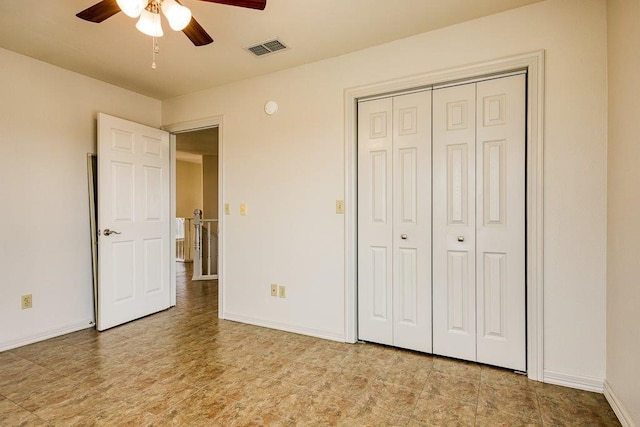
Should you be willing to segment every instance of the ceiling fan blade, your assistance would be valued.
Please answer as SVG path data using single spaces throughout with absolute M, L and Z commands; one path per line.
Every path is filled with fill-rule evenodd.
M 107 19 L 121 11 L 115 0 L 103 0 L 98 3 L 76 14 L 77 17 L 90 22 L 98 23 L 102 22 Z
M 235 6 L 249 8 L 253 9 L 264 10 L 266 6 L 266 0 L 200 0 L 203 1 L 215 3 Z
M 207 45 L 213 42 L 213 40 L 211 37 L 197 21 L 192 17 L 190 23 L 182 30 L 184 34 L 188 37 L 195 46 L 200 46 Z

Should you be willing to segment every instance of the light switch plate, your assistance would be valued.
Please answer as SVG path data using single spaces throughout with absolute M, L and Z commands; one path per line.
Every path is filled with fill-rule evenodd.
M 336 214 L 344 214 L 344 200 L 336 200 Z
M 241 203 L 240 206 L 240 215 L 243 216 L 247 216 L 247 207 L 246 203 Z
M 225 215 L 229 215 L 231 214 L 230 205 L 229 203 L 225 203 L 224 206 L 224 211 Z

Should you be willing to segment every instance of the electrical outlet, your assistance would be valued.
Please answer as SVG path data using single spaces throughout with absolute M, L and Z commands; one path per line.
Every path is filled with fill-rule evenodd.
M 224 211 L 225 215 L 230 215 L 231 213 L 230 205 L 229 203 L 225 203 L 224 206 Z
M 272 298 L 273 297 L 277 297 L 278 295 L 278 285 L 276 284 L 271 284 L 271 288 L 270 289 Z
M 240 206 L 240 215 L 243 216 L 247 216 L 247 207 L 246 203 L 241 203 Z
M 286 287 L 283 285 L 279 285 L 278 288 L 278 296 L 281 298 L 286 298 Z
M 32 308 L 33 301 L 32 296 L 32 294 L 27 294 L 29 295 L 23 295 L 21 298 L 21 308 L 24 309 L 28 309 Z
M 336 200 L 336 214 L 344 214 L 344 200 Z

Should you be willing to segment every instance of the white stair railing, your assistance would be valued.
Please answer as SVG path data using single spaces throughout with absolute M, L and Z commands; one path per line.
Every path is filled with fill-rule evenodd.
M 193 262 L 194 234 L 193 218 L 176 218 L 176 261 L 181 262 Z
M 217 269 L 218 231 L 218 219 L 202 219 L 202 211 L 197 208 L 194 212 L 193 224 L 195 233 L 194 238 L 194 264 L 192 280 L 210 280 L 218 278 Z

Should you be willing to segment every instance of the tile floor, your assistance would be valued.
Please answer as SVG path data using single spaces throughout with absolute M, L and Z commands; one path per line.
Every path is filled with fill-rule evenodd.
M 0 353 L 0 426 L 40 425 L 181 426 L 305 425 L 378 426 L 484 425 L 491 426 L 548 425 L 573 426 L 620 425 L 603 395 L 529 381 L 526 377 L 495 368 L 370 344 L 344 344 L 217 319 L 217 286 L 215 282 L 190 282 L 185 268 L 179 272 L 178 305 L 174 308 L 102 333 L 89 329 L 20 348 Z

